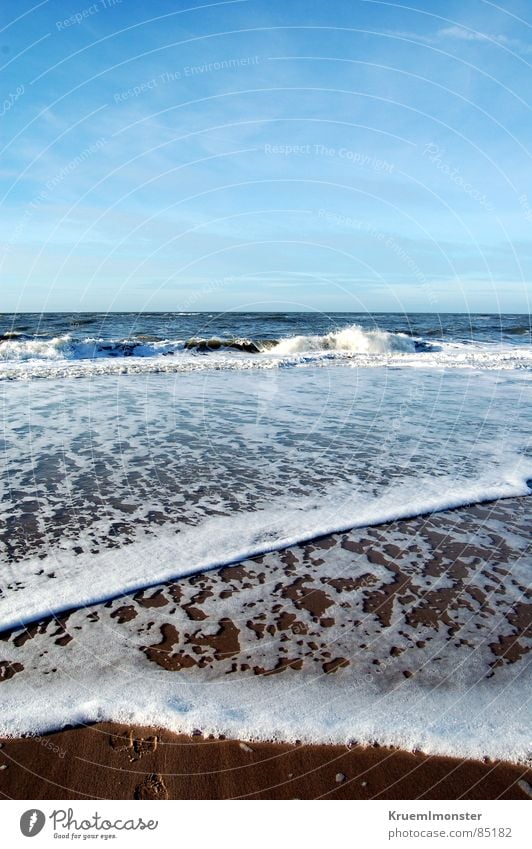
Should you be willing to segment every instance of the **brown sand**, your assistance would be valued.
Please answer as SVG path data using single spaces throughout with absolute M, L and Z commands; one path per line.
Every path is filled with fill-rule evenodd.
M 3 799 L 239 799 L 528 799 L 532 793 L 532 770 L 508 763 L 465 761 L 377 747 L 312 746 L 262 743 L 250 743 L 179 736 L 165 730 L 136 727 L 129 728 L 109 723 L 57 732 L 41 738 L 4 740 L 0 752 L 0 793 Z

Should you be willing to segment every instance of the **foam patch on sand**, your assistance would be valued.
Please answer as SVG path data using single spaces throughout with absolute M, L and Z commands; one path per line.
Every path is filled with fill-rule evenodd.
M 525 761 L 530 757 L 529 654 L 532 645 L 529 579 L 531 499 L 506 501 L 327 537 L 212 572 L 161 585 L 4 634 L 0 646 L 0 687 L 4 708 L 0 722 L 0 733 L 12 735 L 107 719 L 248 739 L 395 745 L 428 753 Z

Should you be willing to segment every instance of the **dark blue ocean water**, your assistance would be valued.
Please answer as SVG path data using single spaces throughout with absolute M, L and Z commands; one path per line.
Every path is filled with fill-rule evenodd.
M 218 338 L 223 340 L 244 339 L 253 341 L 285 339 L 292 336 L 308 336 L 325 335 L 352 325 L 358 325 L 367 330 L 381 330 L 433 341 L 486 342 L 526 345 L 531 343 L 532 318 L 527 314 L 498 315 L 494 314 L 470 314 L 338 313 L 257 313 L 199 312 L 193 313 L 168 312 L 164 313 L 88 313 L 7 314 L 0 315 L 0 340 L 26 341 L 34 339 L 51 339 L 67 335 L 75 342 L 82 343 L 86 340 L 152 342 Z

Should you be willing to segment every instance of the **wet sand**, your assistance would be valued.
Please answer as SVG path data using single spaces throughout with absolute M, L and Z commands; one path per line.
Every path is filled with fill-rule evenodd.
M 236 799 L 530 799 L 532 795 L 532 769 L 498 762 L 463 761 L 376 747 L 308 746 L 212 740 L 176 735 L 161 729 L 119 726 L 107 723 L 50 734 L 38 739 L 4 740 L 0 752 L 0 793 L 3 799 Z

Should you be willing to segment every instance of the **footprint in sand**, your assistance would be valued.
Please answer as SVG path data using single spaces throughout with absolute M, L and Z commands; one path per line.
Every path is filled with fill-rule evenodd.
M 158 740 L 158 736 L 151 736 L 146 738 L 138 737 L 134 737 L 132 731 L 130 730 L 117 735 L 111 735 L 109 741 L 110 747 L 116 751 L 125 751 L 132 762 L 140 759 L 142 755 L 154 752 L 157 748 Z
M 162 778 L 161 774 L 151 774 L 146 776 L 143 782 L 136 787 L 134 795 L 134 798 L 138 800 L 149 800 L 168 799 L 168 793 Z

